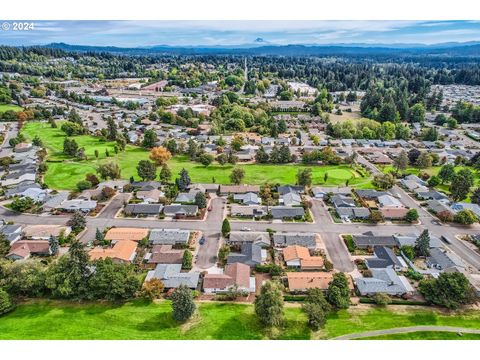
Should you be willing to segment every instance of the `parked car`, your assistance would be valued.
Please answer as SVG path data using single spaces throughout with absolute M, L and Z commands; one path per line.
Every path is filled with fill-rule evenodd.
M 241 231 L 251 231 L 251 228 L 247 227 L 243 227 L 242 226 Z
M 199 240 L 199 244 L 202 245 L 205 243 L 205 238 L 203 237 Z

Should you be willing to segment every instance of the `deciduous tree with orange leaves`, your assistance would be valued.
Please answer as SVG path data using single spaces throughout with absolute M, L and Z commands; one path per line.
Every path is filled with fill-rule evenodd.
M 151 150 L 149 158 L 158 166 L 162 166 L 168 162 L 172 156 L 172 154 L 165 147 L 159 146 L 160 147 L 155 147 Z

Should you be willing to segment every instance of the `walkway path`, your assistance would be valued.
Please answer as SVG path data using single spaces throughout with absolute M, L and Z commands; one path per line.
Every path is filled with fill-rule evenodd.
M 388 329 L 371 331 L 364 332 L 360 333 L 356 333 L 344 335 L 334 338 L 334 340 L 348 340 L 379 336 L 392 334 L 407 333 L 425 331 L 448 332 L 463 333 L 480 334 L 480 329 L 466 328 L 459 327 L 441 326 L 414 326 L 410 327 L 404 327 Z

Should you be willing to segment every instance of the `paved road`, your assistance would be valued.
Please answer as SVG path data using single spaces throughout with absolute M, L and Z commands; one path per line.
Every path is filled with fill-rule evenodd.
M 97 218 L 114 218 L 115 216 L 119 211 L 123 207 L 124 203 L 127 203 L 131 196 L 131 193 L 120 193 L 115 196 L 112 199 L 102 210 L 97 216 Z
M 405 327 L 389 329 L 370 331 L 365 332 L 361 333 L 356 333 L 344 335 L 334 338 L 334 340 L 348 340 L 365 338 L 370 337 L 394 334 L 407 333 L 425 331 L 446 332 L 465 333 L 476 334 L 480 334 L 480 329 L 464 328 L 460 327 L 440 326 L 414 326 L 410 327 Z
M 1 148 L 0 153 L 0 157 L 10 156 L 13 150 L 11 146 L 9 144 L 9 140 L 16 137 L 18 133 L 18 127 L 16 123 L 10 123 L 5 123 L 5 125 L 9 127 L 8 128 L 7 132 L 3 142 L 0 147 Z
M 207 214 L 207 218 L 205 222 L 206 228 L 203 232 L 203 236 L 205 237 L 205 242 L 202 246 L 198 244 L 197 258 L 195 262 L 196 267 L 200 269 L 207 269 L 215 265 L 217 259 L 217 255 L 220 244 L 221 234 L 221 225 L 223 220 L 226 201 L 222 198 L 213 198 L 211 201 L 212 210 Z

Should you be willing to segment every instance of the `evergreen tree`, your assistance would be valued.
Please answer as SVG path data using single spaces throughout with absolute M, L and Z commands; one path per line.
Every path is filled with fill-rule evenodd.
M 271 327 L 278 327 L 282 325 L 284 316 L 283 309 L 284 306 L 283 295 L 280 285 L 273 281 L 268 281 L 262 286 L 260 294 L 255 298 L 255 312 L 261 323 L 266 326 Z
M 173 317 L 175 320 L 183 322 L 191 318 L 194 313 L 196 309 L 196 305 L 195 305 L 192 291 L 185 285 L 181 285 L 173 291 L 171 296 L 173 315 Z
M 228 219 L 226 217 L 223 221 L 221 230 L 224 237 L 228 236 L 231 230 L 230 224 Z
M 57 238 L 55 236 L 51 235 L 49 239 L 49 245 L 50 251 L 52 255 L 57 255 L 59 250 L 59 242 Z
M 202 209 L 206 208 L 207 204 L 207 202 L 206 197 L 204 193 L 200 191 L 195 196 L 195 204 L 199 207 L 197 208 Z
M 334 307 L 338 309 L 344 309 L 349 307 L 350 303 L 350 290 L 347 278 L 344 273 L 336 273 L 333 275 L 333 279 L 330 283 L 327 290 L 327 301 Z
M 188 171 L 183 168 L 182 169 L 179 174 L 180 176 L 177 180 L 177 184 L 180 190 L 182 191 L 187 190 L 191 183 L 190 175 L 189 177 Z
M 159 178 L 162 184 L 167 184 L 171 180 L 172 174 L 170 169 L 167 164 L 164 164 L 161 169 L 159 176 Z
M 416 240 L 414 249 L 417 256 L 421 256 L 425 257 L 429 255 L 430 251 L 429 252 L 430 246 L 430 239 L 429 232 L 426 228 L 422 233 Z

